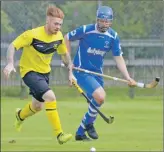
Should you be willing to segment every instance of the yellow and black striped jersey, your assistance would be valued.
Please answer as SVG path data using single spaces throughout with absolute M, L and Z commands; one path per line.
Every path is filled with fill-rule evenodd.
M 25 74 L 30 71 L 33 71 L 41 73 L 47 73 L 51 71 L 50 63 L 52 59 L 54 52 L 56 52 L 59 54 L 65 54 L 67 51 L 63 36 L 61 32 L 57 32 L 57 34 L 49 35 L 45 32 L 45 30 L 44 26 L 40 26 L 42 27 L 38 27 L 31 30 L 26 31 L 16 38 L 12 43 L 16 49 L 17 50 L 18 50 L 23 47 L 23 51 L 20 60 L 20 69 L 21 77 L 24 77 Z

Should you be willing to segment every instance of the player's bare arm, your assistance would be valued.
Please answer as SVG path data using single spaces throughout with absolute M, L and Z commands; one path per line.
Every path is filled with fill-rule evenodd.
M 71 58 L 68 51 L 66 53 L 61 55 L 62 60 L 65 65 L 69 70 L 70 71 L 72 71 L 72 63 Z
M 64 54 L 62 55 L 61 56 L 62 60 L 64 64 L 68 69 L 69 73 L 69 84 L 72 85 L 73 74 L 72 73 L 72 63 L 70 55 L 68 51 Z
M 118 68 L 125 78 L 129 81 L 128 85 L 134 87 L 132 86 L 136 86 L 136 84 L 135 80 L 132 79 L 129 75 L 125 62 L 123 57 L 121 56 L 115 56 L 114 58 L 116 62 Z
M 12 71 L 16 72 L 16 71 L 14 67 L 14 59 L 15 49 L 13 45 L 14 44 L 10 44 L 7 51 L 7 64 L 4 69 L 3 71 L 6 78 L 8 79 L 10 74 Z
M 67 47 L 68 52 L 71 53 L 71 43 L 68 39 L 66 34 L 64 37 L 65 41 L 65 43 Z
M 66 52 L 66 47 L 63 40 L 63 36 L 60 30 L 63 22 L 64 16 L 64 12 L 60 9 L 55 6 L 51 5 L 47 7 L 46 16 L 46 23 L 43 25 L 24 32 L 15 39 L 9 47 L 7 55 L 7 65 L 4 69 L 4 72 L 7 78 L 12 71 L 14 71 L 14 54 L 16 50 L 22 49 L 22 53 L 19 64 L 20 70 L 20 74 L 23 81 L 30 91 L 29 94 L 32 95 L 32 100 L 28 103 L 22 108 L 17 108 L 15 112 L 16 119 L 14 125 L 16 131 L 20 132 L 24 121 L 29 117 L 33 116 L 40 111 L 45 107 L 45 111 L 48 119 L 49 120 L 53 130 L 53 134 L 57 139 L 59 144 L 65 143 L 72 138 L 72 134 L 64 133 L 61 124 L 60 119 L 57 108 L 57 103 L 55 94 L 49 86 L 49 77 L 51 70 L 50 64 L 54 53 L 63 54 Z M 71 59 L 66 54 L 63 58 L 67 67 L 72 67 L 71 66 Z M 70 68 L 69 77 L 70 77 L 72 73 L 72 69 Z M 45 42 L 47 45 L 44 46 Z

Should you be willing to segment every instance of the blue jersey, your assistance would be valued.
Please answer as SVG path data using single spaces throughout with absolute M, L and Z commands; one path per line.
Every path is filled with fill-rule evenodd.
M 84 25 L 68 33 L 67 36 L 68 40 L 72 41 L 79 40 L 79 45 L 73 62 L 76 68 L 77 67 L 78 67 L 93 71 L 97 72 L 102 73 L 102 69 L 104 57 L 105 56 L 107 52 L 112 51 L 113 56 L 121 56 L 122 54 L 121 48 L 118 35 L 117 34 L 112 28 L 108 28 L 110 29 L 104 33 L 100 33 L 97 29 L 96 26 L 98 25 L 94 24 L 90 24 L 88 25 Z

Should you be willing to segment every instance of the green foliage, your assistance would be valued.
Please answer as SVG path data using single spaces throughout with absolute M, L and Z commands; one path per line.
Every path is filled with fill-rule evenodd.
M 87 24 L 95 23 L 96 16 L 97 2 L 95 1 L 68 1 L 66 4 L 61 6 L 65 14 L 65 18 L 63 28 L 63 32 L 65 33 L 71 30 L 72 30 L 77 27 L 82 25 Z
M 7 13 L 12 24 L 12 26 L 15 30 L 17 34 L 19 34 L 28 29 L 30 29 L 38 26 L 43 25 L 45 24 L 46 10 L 47 6 L 54 3 L 47 1 L 13 1 L 14 2 L 10 1 L 6 2 L 3 2 L 2 5 L 3 10 Z
M 10 33 L 14 31 L 11 29 L 14 29 L 18 35 L 25 30 L 34 27 L 45 24 L 45 14 L 47 6 L 51 4 L 55 4 L 60 7 L 64 11 L 65 15 L 64 24 L 62 30 L 64 34 L 69 31 L 81 25 L 86 24 L 95 23 L 96 15 L 96 10 L 98 6 L 98 1 L 62 1 L 58 2 L 48 1 L 12 1 L 2 1 L 2 12 L 1 10 L 2 17 L 2 31 Z M 102 5 L 107 5 L 113 8 L 114 12 L 113 28 L 117 31 L 121 38 L 127 39 L 130 38 L 141 38 L 158 37 L 162 37 L 163 33 L 163 25 L 164 19 L 163 12 L 164 10 L 163 5 L 163 1 L 125 1 L 102 1 Z
M 11 22 L 8 15 L 2 10 L 1 11 L 1 30 L 2 34 L 9 34 L 13 32 L 14 32 L 14 30 L 11 25 Z
M 7 1 L 9 2 L 2 2 L 2 7 L 3 9 L 8 15 L 12 24 L 12 26 L 15 30 L 17 34 L 19 34 L 23 32 L 26 28 L 28 26 L 29 26 L 27 22 L 28 22 L 26 8 L 25 10 L 24 3 L 25 2 L 18 1 L 20 2 L 12 1 L 14 2 L 9 1 L 11 2 Z
M 161 32 L 163 29 L 163 23 L 164 19 L 163 15 L 161 15 L 163 11 L 163 2 L 161 1 L 103 1 L 103 4 L 112 7 L 114 11 L 114 16 L 115 16 L 114 20 L 113 27 L 119 34 L 119 35 L 125 39 L 130 38 L 147 38 L 151 36 L 152 38 L 153 34 L 157 37 L 160 37 Z M 159 27 L 160 29 L 156 28 Z

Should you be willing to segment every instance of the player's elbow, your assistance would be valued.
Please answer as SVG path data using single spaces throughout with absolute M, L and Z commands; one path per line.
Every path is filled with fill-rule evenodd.
M 69 41 L 68 36 L 68 35 L 67 33 L 64 37 L 65 41 Z

